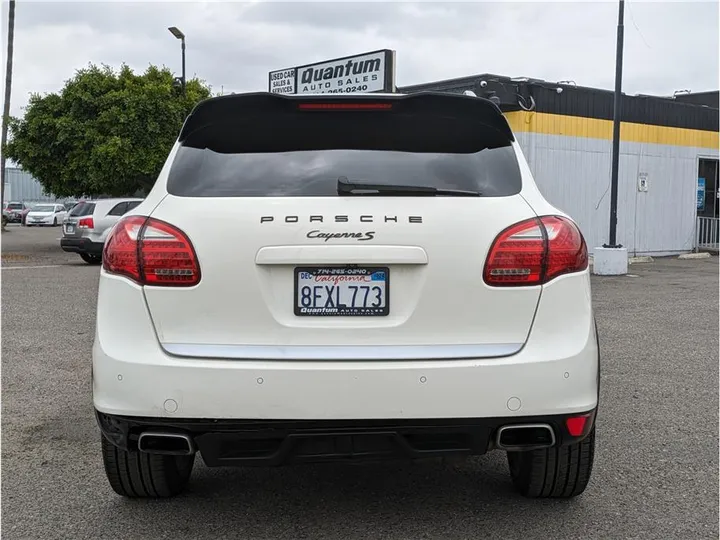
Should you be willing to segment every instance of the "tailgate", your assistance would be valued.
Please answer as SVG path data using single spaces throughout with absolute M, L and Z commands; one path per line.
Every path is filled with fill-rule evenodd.
M 293 358 L 318 354 L 312 347 L 402 347 L 425 346 L 466 347 L 467 356 L 494 356 L 517 351 L 527 339 L 542 287 L 492 288 L 482 280 L 484 261 L 495 237 L 507 226 L 535 215 L 520 194 L 522 180 L 513 146 L 513 136 L 501 112 L 490 102 L 472 97 L 429 94 L 406 96 L 357 96 L 300 98 L 259 94 L 214 99 L 200 105 L 185 123 L 166 181 L 168 194 L 151 216 L 182 229 L 194 246 L 202 278 L 197 285 L 186 288 L 145 286 L 145 295 L 160 340 L 168 350 L 199 356 L 263 357 L 285 358 L 289 347 L 296 347 Z M 339 195 L 337 184 L 339 177 L 385 185 L 397 184 L 472 193 L 477 196 L 431 196 Z M 368 283 L 353 285 L 354 274 L 362 274 Z M 336 349 L 338 359 L 345 349 Z

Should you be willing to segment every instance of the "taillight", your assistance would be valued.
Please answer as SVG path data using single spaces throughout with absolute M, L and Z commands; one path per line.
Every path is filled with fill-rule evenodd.
M 92 217 L 84 217 L 86 218 L 81 218 L 78 222 L 78 228 L 81 228 L 94 229 L 94 221 Z
M 489 251 L 484 270 L 484 281 L 490 286 L 523 286 L 544 284 L 560 275 L 585 270 L 588 265 L 587 246 L 577 226 L 567 218 L 556 216 L 545 216 L 526 220 L 509 227 L 499 234 Z
M 103 255 L 103 268 L 110 273 L 125 276 L 142 285 L 161 286 L 193 286 L 200 282 L 200 269 L 195 251 L 188 237 L 179 229 L 165 222 L 156 219 L 139 216 L 131 216 L 121 219 L 111 232 L 105 244 Z

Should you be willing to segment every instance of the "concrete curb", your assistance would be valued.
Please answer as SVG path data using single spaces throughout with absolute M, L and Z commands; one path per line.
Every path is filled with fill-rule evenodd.
M 655 262 L 653 258 L 649 256 L 639 256 L 635 257 L 628 257 L 628 264 L 650 263 Z M 589 265 L 591 268 L 594 264 L 593 257 L 589 257 Z M 698 257 L 701 258 L 706 258 L 704 257 Z M 694 258 L 696 257 L 691 257 Z
M 636 257 L 629 257 L 628 262 L 629 264 L 646 263 L 650 263 L 655 262 L 653 258 L 649 256 L 638 256 Z
M 711 254 L 706 252 L 701 252 L 703 253 L 690 253 L 682 254 L 678 256 L 678 259 L 682 260 L 695 259 L 707 259 L 711 257 Z

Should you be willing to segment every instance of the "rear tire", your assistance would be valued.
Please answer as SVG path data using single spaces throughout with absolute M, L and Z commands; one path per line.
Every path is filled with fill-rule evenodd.
M 142 453 L 137 451 L 123 451 L 101 436 L 102 442 L 102 452 L 105 471 L 109 482 L 113 490 L 119 495 L 130 498 L 166 498 L 175 496 L 183 491 L 189 480 L 194 462 L 196 456 L 174 456 Z
M 102 260 L 101 256 L 84 253 L 79 254 L 83 261 L 87 263 L 92 265 L 96 265 L 101 264 Z
M 595 427 L 589 435 L 580 442 L 564 446 L 521 452 L 508 452 L 508 461 L 511 477 L 517 491 L 525 497 L 534 498 L 572 498 L 584 492 L 590 479 L 594 460 L 595 442 Z
M 57 222 L 57 218 L 54 218 L 53 223 L 53 227 L 57 227 L 58 223 Z

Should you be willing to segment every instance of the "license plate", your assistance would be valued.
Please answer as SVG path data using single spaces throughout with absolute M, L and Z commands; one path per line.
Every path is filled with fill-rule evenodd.
M 66 231 L 69 235 L 70 234 L 74 233 L 74 226 L 68 226 L 66 227 Z
M 295 292 L 294 313 L 298 316 L 387 316 L 389 312 L 389 269 L 385 267 L 360 266 L 362 267 L 295 267 Z

